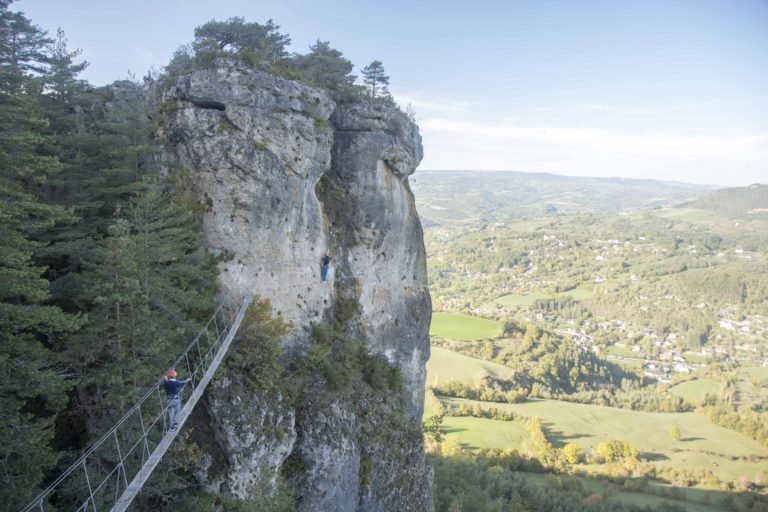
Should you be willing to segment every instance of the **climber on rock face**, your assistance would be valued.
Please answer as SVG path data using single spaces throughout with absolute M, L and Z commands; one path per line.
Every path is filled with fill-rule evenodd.
M 331 253 L 327 250 L 321 259 L 321 277 L 323 282 L 326 281 L 329 268 L 331 260 Z

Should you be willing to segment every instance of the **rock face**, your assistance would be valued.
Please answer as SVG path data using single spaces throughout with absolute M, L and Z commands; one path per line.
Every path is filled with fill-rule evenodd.
M 211 489 L 244 498 L 262 469 L 278 470 L 297 459 L 302 462 L 290 477 L 301 491 L 300 503 L 305 510 L 431 510 L 430 475 L 416 425 L 421 421 L 426 361 L 429 355 L 428 332 L 431 315 L 422 232 L 408 180 L 423 156 L 418 128 L 397 109 L 367 103 L 337 104 L 321 90 L 221 61 L 216 66 L 180 77 L 164 96 L 162 134 L 169 142 L 171 160 L 178 163 L 205 208 L 204 225 L 209 249 L 221 255 L 220 280 L 223 295 L 235 301 L 249 292 L 270 300 L 275 312 L 294 326 L 283 342 L 287 350 L 305 350 L 311 342 L 311 325 L 327 323 L 341 303 L 355 306 L 345 326 L 346 333 L 362 341 L 369 352 L 383 355 L 401 371 L 406 406 L 397 419 L 372 390 L 310 398 L 292 406 L 274 397 L 254 396 L 236 382 L 217 381 L 206 402 L 226 468 L 217 477 L 203 478 Z M 332 256 L 331 271 L 325 284 L 320 277 L 320 258 L 328 250 Z

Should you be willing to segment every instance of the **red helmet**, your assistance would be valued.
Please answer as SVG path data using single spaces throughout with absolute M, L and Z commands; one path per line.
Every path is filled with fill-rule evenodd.
M 167 374 L 168 377 L 171 378 L 175 378 L 177 376 L 177 372 L 173 370 L 170 370 Z

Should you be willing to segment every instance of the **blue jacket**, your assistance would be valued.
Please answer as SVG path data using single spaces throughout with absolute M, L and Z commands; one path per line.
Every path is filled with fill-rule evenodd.
M 168 397 L 178 396 L 179 392 L 183 386 L 190 380 L 178 381 L 174 379 L 167 379 L 164 383 L 166 393 Z

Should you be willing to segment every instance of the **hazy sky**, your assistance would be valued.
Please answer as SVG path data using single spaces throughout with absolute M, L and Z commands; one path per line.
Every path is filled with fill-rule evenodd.
M 425 156 L 420 169 L 522 170 L 572 175 L 637 177 L 730 185 L 768 182 L 768 0 L 505 1 L 399 0 L 378 1 L 262 0 L 20 0 L 11 7 L 25 12 L 35 23 L 54 32 L 58 25 L 66 31 L 71 46 L 80 48 L 91 65 L 83 76 L 99 85 L 126 76 L 128 68 L 141 77 L 149 67 L 162 68 L 178 45 L 191 41 L 194 27 L 210 20 L 239 16 L 261 23 L 272 17 L 293 40 L 291 51 L 304 52 L 315 39 L 329 40 L 360 68 L 376 58 L 383 61 L 398 101 L 415 106 L 424 138 Z

